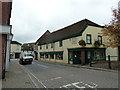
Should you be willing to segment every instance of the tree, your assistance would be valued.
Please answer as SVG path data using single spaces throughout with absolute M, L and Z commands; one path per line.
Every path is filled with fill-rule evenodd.
M 107 26 L 106 24 L 102 31 L 104 36 L 108 36 L 108 42 L 106 44 L 107 46 L 111 46 L 112 48 L 120 46 L 120 10 L 118 9 L 112 9 L 113 14 L 113 18 L 109 24 Z

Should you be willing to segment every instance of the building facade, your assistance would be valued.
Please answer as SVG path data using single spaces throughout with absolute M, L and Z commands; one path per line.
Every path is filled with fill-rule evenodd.
M 104 36 L 102 36 L 102 32 L 101 31 L 103 27 L 87 19 L 85 19 L 83 20 L 66 27 L 59 30 L 51 33 L 48 31 L 47 31 L 38 39 L 36 43 L 38 46 L 38 60 L 41 60 L 53 62 L 65 63 L 72 64 L 88 64 L 91 56 L 105 56 L 105 50 L 104 43 L 106 40 Z
M 34 58 L 35 55 L 34 52 L 35 45 L 34 47 L 35 43 L 25 43 L 21 46 L 22 52 L 22 53 L 27 52 L 32 54 Z
M 9 59 L 10 53 L 10 44 L 13 34 L 12 36 L 11 30 L 12 26 L 10 24 L 11 11 L 12 7 L 12 0 L 8 0 L 11 2 L 4 2 L 4 0 L 0 1 L 0 78 L 5 78 L 5 71 L 8 71 L 9 67 L 9 63 L 10 57 Z
M 11 44 L 11 51 L 10 55 L 11 59 L 19 59 L 21 54 L 21 46 L 22 44 L 16 41 L 12 41 Z

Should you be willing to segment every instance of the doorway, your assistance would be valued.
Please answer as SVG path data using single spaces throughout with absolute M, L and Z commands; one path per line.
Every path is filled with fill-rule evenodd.
M 15 59 L 20 58 L 20 53 L 15 53 Z
M 81 64 L 81 52 L 80 51 L 77 51 L 73 52 L 73 64 Z

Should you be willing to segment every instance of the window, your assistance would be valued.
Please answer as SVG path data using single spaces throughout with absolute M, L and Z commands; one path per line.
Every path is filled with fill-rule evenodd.
M 41 54 L 40 52 L 40 58 L 44 58 L 44 54 Z
M 59 60 L 63 60 L 63 53 L 59 53 L 61 54 L 55 54 L 55 59 Z
M 48 44 L 46 44 L 46 49 L 48 49 Z
M 63 40 L 59 41 L 59 47 L 62 47 L 63 45 L 62 41 Z
M 54 59 L 54 54 L 50 54 L 50 59 Z
M 72 44 L 77 44 L 77 39 L 78 38 L 74 37 L 72 39 Z
M 102 36 L 98 36 L 98 40 L 100 43 L 101 45 L 102 43 Z
M 40 45 L 40 49 L 42 49 L 42 45 Z
M 45 54 L 45 58 L 48 58 L 49 55 L 47 54 Z
M 86 43 L 88 44 L 92 44 L 92 41 L 91 34 L 87 34 L 86 37 Z
M 54 44 L 52 43 L 51 43 L 51 47 L 52 49 Z

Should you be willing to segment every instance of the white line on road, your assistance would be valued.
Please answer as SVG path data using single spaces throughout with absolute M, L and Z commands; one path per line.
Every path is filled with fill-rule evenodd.
M 34 64 L 35 64 L 44 68 L 48 68 L 48 66 L 39 64 L 34 62 L 31 63 Z
M 44 81 L 49 81 L 61 79 L 63 77 L 56 77 L 54 78 L 52 78 Z
M 93 84 L 94 87 L 92 88 L 96 88 L 98 85 L 92 82 L 88 81 L 89 82 L 92 84 Z
M 76 84 L 84 83 L 82 82 L 75 82 L 77 83 L 73 83 L 71 84 L 77 88 L 85 88 L 85 86 L 81 86 L 81 87 Z
M 40 88 L 39 87 L 34 81 L 31 77 L 29 73 L 28 75 L 32 82 L 35 86 L 36 88 Z
M 21 65 L 19 66 L 28 74 L 31 74 L 42 86 L 47 90 L 49 90 L 47 88 L 36 76 L 23 66 Z M 23 68 L 24 68 L 25 69 L 23 69 Z
M 80 89 L 85 88 L 96 88 L 98 85 L 92 82 L 89 82 L 90 84 L 82 82 L 77 82 L 73 83 L 61 86 L 60 88 L 67 88 L 71 86 L 72 88 L 73 86 L 77 88 L 82 88 Z M 79 87 L 79 85 L 80 85 L 80 86 Z
M 68 85 L 64 85 L 61 87 L 67 88 L 72 85 L 70 84 L 66 84 Z
M 45 68 L 48 68 L 48 66 L 37 64 L 38 65 Z

